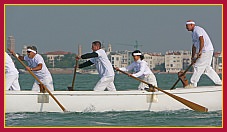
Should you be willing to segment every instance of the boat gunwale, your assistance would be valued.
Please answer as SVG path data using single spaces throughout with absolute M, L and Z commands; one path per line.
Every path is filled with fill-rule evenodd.
M 160 91 L 154 92 L 143 91 L 137 90 L 130 90 L 128 91 L 52 91 L 52 94 L 57 96 L 58 95 L 62 95 L 79 96 L 83 96 L 87 95 L 91 96 L 112 95 L 132 95 L 153 95 L 151 94 L 161 95 L 166 94 Z M 222 91 L 222 87 L 220 86 L 213 86 L 208 88 L 208 90 L 206 86 L 202 87 L 196 88 L 184 89 L 186 88 L 178 88 L 174 90 L 164 90 L 172 94 L 183 94 L 196 93 L 200 93 L 205 92 L 203 93 L 212 92 L 217 92 Z M 6 91 L 6 95 L 36 95 L 49 94 L 47 93 L 42 93 L 35 91 L 31 91 L 27 90 L 29 91 Z

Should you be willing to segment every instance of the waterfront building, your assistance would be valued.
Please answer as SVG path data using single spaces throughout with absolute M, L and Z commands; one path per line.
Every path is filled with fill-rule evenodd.
M 124 67 L 122 64 L 122 56 L 119 54 L 113 54 L 112 56 L 111 54 L 111 59 L 110 60 L 111 64 L 115 67 Z
M 163 64 L 165 61 L 165 57 L 160 53 L 144 53 L 144 59 L 148 64 L 149 68 L 152 70 L 157 66 Z
M 52 68 L 55 68 L 55 61 L 61 61 L 64 56 L 68 54 L 73 54 L 71 52 L 59 51 L 55 51 L 53 52 L 49 52 L 45 53 L 45 54 L 47 58 L 47 61 L 51 66 L 52 64 Z
M 7 48 L 8 48 L 13 51 L 15 51 L 15 40 L 14 36 L 8 36 L 7 43 Z
M 165 57 L 165 66 L 166 72 L 171 73 L 176 73 L 187 68 L 190 65 L 191 61 L 191 52 L 189 51 L 167 51 Z

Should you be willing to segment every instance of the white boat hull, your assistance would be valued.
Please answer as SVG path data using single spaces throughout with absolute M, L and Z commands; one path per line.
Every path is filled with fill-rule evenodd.
M 165 111 L 170 110 L 191 109 L 173 98 L 159 91 L 159 92 L 133 91 L 118 91 L 114 92 L 104 91 L 100 92 L 92 91 L 53 91 L 52 93 L 57 99 L 65 108 L 68 112 L 93 112 L 116 111 Z M 6 113 L 15 112 L 63 112 L 59 106 L 52 98 L 48 93 L 40 93 L 33 91 L 6 91 L 5 98 L 6 99 L 5 104 L 6 108 L 5 111 Z M 166 91 L 180 97 L 205 107 L 210 111 L 222 110 L 222 100 L 223 102 L 222 86 L 202 86 L 204 87 L 192 88 L 190 89 L 178 88 L 174 90 L 164 90 Z

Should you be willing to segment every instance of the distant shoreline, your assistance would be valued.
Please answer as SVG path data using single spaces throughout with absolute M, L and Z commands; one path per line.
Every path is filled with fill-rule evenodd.
M 51 74 L 73 74 L 74 72 L 74 68 L 48 68 Z M 177 72 L 165 72 L 153 71 L 154 74 L 177 74 Z M 20 74 L 28 74 L 28 72 L 23 69 L 19 69 Z M 187 74 L 191 74 L 194 72 L 187 72 Z M 218 74 L 222 74 L 220 71 Z

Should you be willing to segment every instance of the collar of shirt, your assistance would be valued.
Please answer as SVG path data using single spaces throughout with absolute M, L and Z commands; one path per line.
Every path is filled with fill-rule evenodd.
M 143 60 L 139 59 L 135 62 L 138 63 L 143 62 L 141 61 Z

